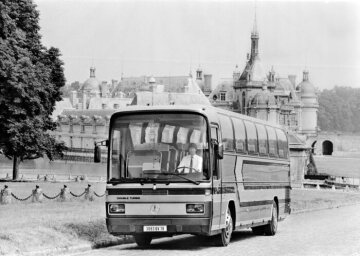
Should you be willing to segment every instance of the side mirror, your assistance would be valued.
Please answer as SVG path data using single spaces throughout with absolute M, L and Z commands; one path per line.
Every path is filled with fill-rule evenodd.
M 215 145 L 214 143 L 214 148 L 215 154 L 218 159 L 223 159 L 223 145 L 221 142 L 220 144 L 216 143 Z
M 96 163 L 100 163 L 101 161 L 101 149 L 99 145 L 95 144 L 94 153 L 94 162 Z

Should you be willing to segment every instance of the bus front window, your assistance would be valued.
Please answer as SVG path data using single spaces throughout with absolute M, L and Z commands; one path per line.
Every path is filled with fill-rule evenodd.
M 111 144 L 110 181 L 139 182 L 153 181 L 162 182 L 184 182 L 185 178 L 198 181 L 207 180 L 210 178 L 209 171 L 209 147 L 207 139 L 206 121 L 202 115 L 182 113 L 161 113 L 157 114 L 136 114 L 120 116 L 112 122 Z

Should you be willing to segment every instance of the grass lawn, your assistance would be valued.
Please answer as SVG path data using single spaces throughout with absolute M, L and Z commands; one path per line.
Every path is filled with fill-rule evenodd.
M 325 173 L 336 176 L 345 177 L 347 177 L 360 178 L 360 159 L 359 157 L 355 158 L 330 156 L 316 156 L 314 157 L 318 172 Z
M 51 200 L 44 199 L 43 203 L 17 202 L 7 205 L 0 205 L 0 255 L 17 254 L 55 248 L 64 248 L 81 244 L 88 244 L 89 246 L 96 247 L 106 244 L 113 244 L 118 243 L 119 239 L 108 234 L 105 223 L 105 206 L 103 197 L 91 202 L 79 198 L 75 198 L 68 202 L 59 202 L 55 200 Z M 333 207 L 344 204 L 353 203 L 360 203 L 360 193 L 332 191 L 302 190 L 291 190 L 292 202 L 292 208 L 294 212 L 312 208 L 317 208 L 326 206 Z M 51 196 L 56 195 L 63 186 L 63 183 L 8 183 L 13 193 L 19 197 L 25 197 L 29 195 L 36 184 L 40 185 L 44 192 Z M 78 194 L 82 193 L 87 185 L 87 183 L 67 183 L 68 186 L 73 193 Z M 105 189 L 105 183 L 92 183 L 94 189 L 98 194 L 102 194 Z

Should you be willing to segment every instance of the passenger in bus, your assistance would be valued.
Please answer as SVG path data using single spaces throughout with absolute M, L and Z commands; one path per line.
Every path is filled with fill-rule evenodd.
M 179 173 L 198 173 L 202 172 L 202 169 L 203 161 L 202 157 L 196 154 L 197 146 L 195 143 L 191 143 L 189 146 L 189 154 L 184 157 L 183 158 L 180 163 L 177 169 Z

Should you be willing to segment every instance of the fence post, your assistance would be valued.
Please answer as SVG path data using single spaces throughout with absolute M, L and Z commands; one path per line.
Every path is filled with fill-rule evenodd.
M 32 202 L 42 202 L 43 198 L 42 190 L 37 184 L 36 187 L 32 192 Z
M 70 195 L 69 190 L 67 187 L 67 185 L 63 185 L 65 186 L 61 189 L 60 196 L 60 200 L 63 201 L 67 201 L 69 198 L 69 193 Z
M 4 190 L 3 188 L 0 192 L 0 203 L 3 204 L 7 204 L 11 203 L 11 191 L 6 184 L 5 186 L 4 184 Z
M 89 183 L 87 188 L 85 188 L 85 200 L 93 201 L 94 199 L 94 193 L 93 189 L 92 189 L 90 184 Z

